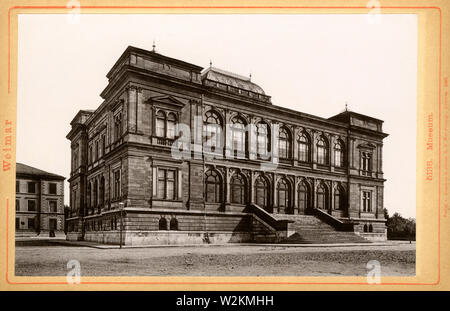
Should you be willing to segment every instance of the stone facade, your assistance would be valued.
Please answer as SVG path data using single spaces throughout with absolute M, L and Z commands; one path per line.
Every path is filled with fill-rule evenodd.
M 385 240 L 386 236 L 383 201 L 382 145 L 386 134 L 381 131 L 383 121 L 347 110 L 327 119 L 273 105 L 269 96 L 248 78 L 211 67 L 206 69 L 150 51 L 128 47 L 107 75 L 109 82 L 101 94 L 104 101 L 96 110 L 81 110 L 71 122 L 72 128 L 67 137 L 71 142 L 70 208 L 67 239 L 86 240 L 115 244 L 119 243 L 120 235 L 124 244 L 175 244 L 241 242 L 280 242 L 289 237 L 292 224 L 313 216 L 341 231 L 350 231 L 371 240 Z M 277 219 L 277 215 L 291 215 L 286 219 Z
M 16 220 L 16 236 L 51 236 L 64 235 L 64 177 L 43 171 L 20 163 L 16 163 L 16 198 L 15 202 Z

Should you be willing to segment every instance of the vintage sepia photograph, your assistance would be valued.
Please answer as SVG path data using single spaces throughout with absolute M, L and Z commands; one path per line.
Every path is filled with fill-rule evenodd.
M 76 282 L 86 276 L 365 276 L 371 274 L 375 283 L 383 276 L 416 276 L 416 174 L 418 35 L 418 22 L 416 14 L 83 14 L 82 8 L 66 14 L 18 14 L 17 125 L 15 231 L 14 276 L 66 276 Z

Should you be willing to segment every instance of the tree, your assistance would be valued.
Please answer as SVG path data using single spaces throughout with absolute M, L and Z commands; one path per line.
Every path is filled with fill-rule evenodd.
M 416 223 L 414 218 L 407 219 L 402 217 L 398 212 L 394 213 L 390 218 L 385 208 L 385 217 L 388 216 L 386 224 L 387 228 L 387 238 L 391 240 L 395 239 L 408 240 L 414 240 L 415 242 Z
M 387 219 L 389 219 L 389 214 L 387 208 L 384 208 L 383 210 L 384 214 L 384 218 Z

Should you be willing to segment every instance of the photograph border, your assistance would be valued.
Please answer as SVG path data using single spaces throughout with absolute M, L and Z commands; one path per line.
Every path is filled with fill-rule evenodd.
M 440 142 L 437 150 L 433 150 L 432 157 L 438 158 L 437 171 L 437 180 L 425 185 L 425 178 L 421 178 L 421 168 L 425 171 L 424 151 L 425 139 L 420 140 L 425 131 L 425 115 L 424 108 L 425 102 L 431 112 L 436 108 L 428 98 L 429 94 L 423 94 L 417 105 L 417 207 L 420 203 L 419 196 L 423 193 L 430 195 L 437 187 L 437 196 L 427 200 L 437 212 L 437 230 L 424 232 L 423 220 L 424 214 L 417 209 L 417 223 L 419 228 L 417 232 L 416 277 L 382 277 L 380 287 L 394 289 L 393 286 L 430 285 L 445 285 L 440 278 L 445 267 L 442 267 L 441 234 L 441 159 L 442 79 L 442 71 L 447 72 L 442 65 L 442 31 L 444 3 L 432 1 L 441 5 L 426 6 L 381 5 L 380 9 L 384 12 L 421 14 L 439 13 L 439 47 L 438 56 L 439 68 L 437 77 L 431 77 L 432 82 L 438 79 L 438 104 L 439 117 L 438 122 L 438 136 L 433 136 Z M 352 1 L 346 6 L 331 6 L 303 5 L 239 5 L 209 6 L 200 1 L 194 1 L 200 5 L 135 6 L 131 5 L 81 5 L 82 14 L 99 13 L 110 14 L 125 13 L 164 14 L 168 11 L 179 13 L 193 14 L 209 12 L 216 13 L 220 11 L 225 14 L 246 13 L 262 14 L 266 13 L 299 14 L 310 14 L 314 12 L 321 14 L 332 14 L 350 11 L 360 14 L 371 10 L 366 6 L 351 5 L 351 3 L 366 3 L 366 1 Z M 173 279 L 186 279 L 182 281 L 133 281 L 124 279 L 162 278 L 160 277 L 82 277 L 80 289 L 88 289 L 81 285 L 334 285 L 372 285 L 365 281 L 365 277 L 293 277 L 289 276 L 257 277 L 262 281 L 230 281 L 230 279 L 251 279 L 255 277 L 161 277 Z M 15 116 L 17 82 L 17 20 L 19 14 L 43 14 L 57 11 L 64 13 L 70 9 L 64 5 L 20 5 L 8 7 L 7 85 L 1 81 L 2 93 L 7 89 L 9 115 Z M 14 175 L 7 176 L 2 171 L 1 182 L 2 188 L 12 191 L 1 194 L 6 216 L 4 238 L 0 239 L 5 242 L 6 260 L 5 282 L 9 285 L 68 285 L 64 277 L 18 277 L 11 275 L 13 250 L 14 237 L 10 233 L 9 194 L 13 193 L 12 186 L 2 186 L 15 177 L 15 169 L 11 169 L 9 173 Z M 423 73 L 420 67 L 425 65 L 421 62 L 431 63 L 435 60 L 423 59 L 424 53 L 428 55 L 430 47 L 424 47 L 423 41 L 419 46 L 418 63 L 418 77 Z M 424 254 L 422 246 L 425 240 L 429 243 L 437 242 L 437 252 Z M 428 275 L 424 278 L 423 254 L 437 265 L 425 267 Z M 428 24 L 425 31 L 427 36 L 433 36 L 437 31 Z M 423 92 L 423 88 L 430 89 L 418 82 L 418 93 Z M 301 279 L 317 279 L 317 281 L 291 281 L 292 278 Z M 422 40 L 419 22 L 418 29 L 418 41 Z M 409 281 L 383 281 L 388 279 L 400 279 Z M 207 278 L 215 281 L 193 281 Z M 448 4 L 444 12 L 448 17 Z M 295 289 L 288 286 L 279 289 Z M 342 281 L 334 281 L 330 279 L 345 279 Z M 293 1 L 280 3 L 293 4 Z M 15 167 L 13 159 L 11 168 Z M 8 120 L 5 115 L 2 120 Z M 8 286 L 8 290 L 15 287 Z M 430 77 L 428 72 L 424 75 Z M 430 277 L 431 272 L 435 275 Z M 222 281 L 217 279 L 228 279 Z

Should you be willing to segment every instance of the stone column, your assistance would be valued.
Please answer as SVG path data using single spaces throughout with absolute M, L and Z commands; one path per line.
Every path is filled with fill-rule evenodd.
M 312 193 L 312 197 L 313 203 L 312 201 L 312 206 L 315 210 L 317 207 L 317 202 L 316 198 L 317 188 L 317 180 L 315 179 L 314 178 L 312 184 L 313 186 Z
M 252 171 L 250 171 L 249 178 L 249 202 L 252 204 L 256 203 L 255 202 L 255 194 L 254 187 L 255 179 L 254 172 Z
M 277 199 L 278 201 L 277 193 L 276 188 L 277 190 L 277 174 L 274 173 L 273 175 L 272 192 L 272 201 L 273 213 L 277 213 L 279 212 L 278 208 Z
M 224 177 L 225 185 L 224 184 L 225 192 L 225 205 L 229 205 L 231 201 L 230 198 L 230 184 L 231 176 L 232 172 L 231 172 L 230 168 L 225 168 L 225 179 Z
M 182 171 L 180 168 L 178 171 L 178 176 L 177 181 L 178 183 L 177 196 L 179 200 L 182 200 Z
M 249 123 L 247 127 L 248 133 L 248 145 L 249 159 L 252 160 L 256 159 L 256 128 L 254 122 L 254 117 L 250 115 L 249 118 Z
M 382 162 L 383 164 L 382 156 L 383 146 L 381 143 L 379 146 L 379 172 L 382 173 L 383 173 L 383 169 Z
M 293 187 L 292 192 L 293 190 L 293 196 L 294 200 L 293 204 L 294 214 L 300 214 L 299 211 L 299 201 L 297 189 L 297 184 L 301 181 L 297 180 L 300 178 L 294 176 L 294 180 Z
M 122 135 L 127 132 L 128 132 L 129 127 L 128 116 L 128 104 L 127 102 L 123 102 L 122 105 L 122 113 L 121 111 L 122 116 L 121 120 L 122 124 Z
M 154 165 L 153 167 L 153 162 L 152 164 L 152 196 L 154 199 L 157 195 L 157 169 Z
M 329 207 L 329 213 L 332 214 L 332 210 L 334 209 L 334 203 L 335 205 L 334 199 L 334 195 L 335 189 L 333 181 L 331 181 L 331 188 L 330 186 L 331 190 L 330 192 L 331 196 L 330 203 L 331 203 Z
M 231 124 L 231 120 L 229 111 L 227 108 L 224 113 L 225 119 L 224 118 L 224 123 L 222 129 L 223 144 L 224 152 L 222 155 L 226 158 L 234 158 L 234 152 L 232 153 L 231 151 L 233 147 L 232 144 L 233 144 L 231 132 L 231 127 L 227 126 Z
M 311 133 L 311 154 L 312 156 L 311 161 L 313 165 L 313 169 L 316 169 L 317 167 L 317 155 L 316 144 L 317 132 L 314 130 L 312 130 Z
M 298 127 L 294 127 L 292 133 L 293 137 L 292 149 L 293 147 L 292 157 L 294 165 L 296 165 L 298 161 L 299 157 L 298 152 L 298 143 L 297 136 L 298 138 L 299 129 Z
M 330 135 L 329 138 L 329 154 L 330 158 L 329 161 L 331 168 L 333 168 L 335 164 L 334 153 L 334 146 L 336 139 L 337 138 L 333 135 Z

